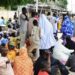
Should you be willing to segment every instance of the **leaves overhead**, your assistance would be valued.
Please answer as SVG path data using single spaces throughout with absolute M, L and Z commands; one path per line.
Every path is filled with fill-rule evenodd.
M 6 7 L 6 8 L 10 6 L 11 7 L 19 5 L 24 5 L 28 3 L 34 3 L 34 0 L 0 0 L 0 6 L 2 6 Z M 59 3 L 61 7 L 66 7 L 67 3 L 67 0 L 59 0 Z M 42 2 L 47 2 L 47 0 L 38 0 Z M 54 1 L 55 0 L 53 0 L 53 1 Z
M 59 0 L 59 5 L 64 8 L 66 8 L 67 4 L 68 4 L 67 0 Z
M 11 6 L 12 7 L 13 6 L 20 5 L 24 5 L 28 3 L 33 3 L 35 1 L 33 0 L 0 0 L 0 6 L 2 6 L 6 7 Z

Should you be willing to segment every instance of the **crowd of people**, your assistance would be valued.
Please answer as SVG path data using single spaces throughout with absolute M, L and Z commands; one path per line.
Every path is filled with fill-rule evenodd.
M 24 6 L 22 9 L 22 13 L 17 17 L 17 15 L 15 12 L 14 19 L 13 23 L 11 18 L 10 17 L 5 26 L 5 19 L 2 17 L 1 16 L 0 23 L 1 21 L 0 25 L 3 25 L 1 26 L 0 27 L 0 75 L 69 75 L 69 70 L 65 67 L 68 66 L 69 66 L 71 71 L 75 72 L 75 58 L 74 60 L 75 54 L 75 23 L 75 19 L 74 15 L 69 15 L 69 13 L 67 13 L 61 14 L 63 13 L 57 14 L 57 12 L 53 12 L 53 14 L 52 15 L 49 11 L 46 15 L 45 11 L 41 10 L 43 11 L 39 13 L 37 13 L 34 11 L 30 12 L 31 17 L 30 15 L 29 18 L 27 14 L 27 10 Z M 61 57 L 61 56 L 57 57 L 56 55 L 54 58 L 54 49 L 57 48 L 57 43 L 58 45 L 62 47 L 59 47 L 58 48 L 61 48 L 62 51 L 63 49 L 62 50 L 63 47 L 66 51 L 68 53 L 64 53 L 68 56 L 69 56 L 64 65 L 62 58 L 60 60 L 57 58 Z M 58 37 L 58 33 L 62 33 L 62 36 L 59 38 Z M 67 50 L 71 50 L 72 49 L 72 51 L 70 53 L 70 55 L 67 51 Z M 59 40 L 60 38 L 63 42 L 62 41 L 61 45 L 59 43 L 61 42 Z M 57 53 L 59 52 L 61 51 L 57 51 Z M 64 55 L 62 56 L 63 57 L 64 57 Z M 62 54 L 60 53 L 62 55 L 63 53 Z

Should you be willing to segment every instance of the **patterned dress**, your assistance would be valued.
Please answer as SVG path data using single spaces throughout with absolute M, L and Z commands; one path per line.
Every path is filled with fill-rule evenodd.
M 33 64 L 31 60 L 28 55 L 27 51 L 28 50 L 24 47 L 20 49 L 20 53 L 19 56 L 18 56 L 15 58 L 13 66 L 14 72 L 15 75 L 33 75 Z
M 72 37 L 73 35 L 74 30 L 74 26 L 69 17 L 67 16 L 65 16 L 65 20 L 63 22 L 62 26 L 61 31 L 63 34 L 63 36 L 68 36 Z

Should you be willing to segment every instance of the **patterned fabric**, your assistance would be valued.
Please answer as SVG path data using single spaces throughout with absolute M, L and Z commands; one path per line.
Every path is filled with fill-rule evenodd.
M 62 25 L 62 29 L 61 30 L 63 33 L 63 35 L 67 36 L 71 36 L 69 37 L 73 36 L 74 29 L 73 25 L 74 26 L 69 17 L 67 16 L 65 16 L 65 19 Z
M 20 52 L 19 56 L 18 56 L 15 58 L 13 66 L 14 72 L 15 75 L 33 75 L 33 64 L 27 53 L 27 49 L 23 47 L 23 48 L 20 49 Z

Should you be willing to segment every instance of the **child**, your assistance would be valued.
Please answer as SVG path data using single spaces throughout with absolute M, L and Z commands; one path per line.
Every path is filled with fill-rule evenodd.
M 16 56 L 16 52 L 17 52 L 14 46 L 12 45 L 8 45 L 9 50 L 7 54 L 8 59 L 12 62 L 13 62 Z
M 14 73 L 10 62 L 6 56 L 8 51 L 7 49 L 2 47 L 1 45 L 0 47 L 0 51 L 1 55 L 0 60 L 0 75 L 14 75 Z
M 4 45 L 8 44 L 8 37 L 6 33 L 4 33 L 3 38 L 1 41 L 1 44 L 6 44 Z
M 9 45 L 12 45 L 16 47 L 17 45 L 17 38 L 15 34 L 15 32 L 12 32 L 11 36 L 9 38 Z
M 38 74 L 39 75 L 49 75 L 49 73 L 48 73 L 50 70 L 50 66 L 49 66 L 47 61 L 42 61 L 40 65 L 40 70 Z
M 8 26 L 8 34 L 11 35 L 13 29 L 12 28 L 9 24 Z
M 41 54 L 39 58 L 37 60 L 34 65 L 34 75 L 40 75 L 42 72 L 43 74 L 46 73 L 47 75 L 51 74 L 50 73 L 50 68 L 51 64 L 50 60 L 51 62 L 50 58 L 50 54 L 49 50 L 44 51 L 46 50 L 42 50 L 42 53 L 39 54 Z M 48 73 L 49 73 L 50 74 L 48 74 Z
M 40 28 L 39 28 L 37 20 L 35 20 L 33 21 L 33 25 L 34 25 L 32 30 L 31 35 L 32 44 L 34 44 L 36 48 L 36 58 L 40 57 L 39 56 L 39 49 L 40 37 Z

